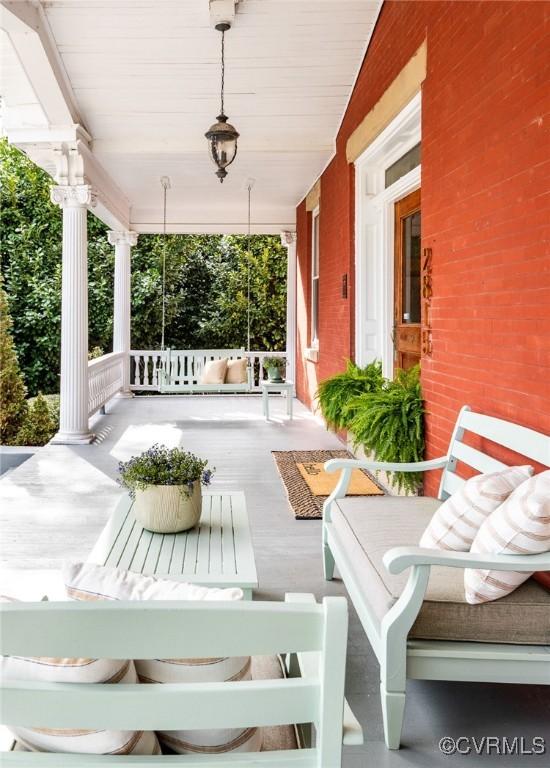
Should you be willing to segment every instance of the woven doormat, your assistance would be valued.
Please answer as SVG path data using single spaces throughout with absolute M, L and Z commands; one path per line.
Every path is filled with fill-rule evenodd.
M 316 495 L 310 487 L 298 465 L 304 466 L 321 464 L 333 458 L 353 458 L 352 454 L 345 450 L 312 450 L 308 451 L 271 451 L 286 490 L 289 503 L 297 519 L 322 519 L 322 507 L 327 496 Z M 358 490 L 368 492 L 361 492 L 353 495 L 384 495 L 385 491 L 375 478 L 365 470 L 359 470 L 369 482 L 365 485 L 361 484 Z M 334 473 L 334 484 L 339 479 L 339 473 Z

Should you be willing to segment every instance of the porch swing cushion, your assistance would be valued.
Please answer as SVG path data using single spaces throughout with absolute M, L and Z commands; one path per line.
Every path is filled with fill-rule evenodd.
M 222 359 L 206 361 L 200 380 L 200 384 L 212 384 L 214 385 L 223 384 L 225 381 L 228 364 L 228 358 L 220 358 Z
M 225 377 L 225 384 L 246 384 L 248 380 L 247 374 L 248 358 L 236 358 L 238 359 L 227 360 L 227 367 Z

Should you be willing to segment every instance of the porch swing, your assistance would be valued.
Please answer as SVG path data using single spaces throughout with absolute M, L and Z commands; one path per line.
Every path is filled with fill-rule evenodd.
M 162 267 L 162 318 L 160 358 L 155 371 L 160 393 L 249 393 L 253 391 L 254 383 L 254 373 L 251 362 L 250 347 L 250 258 L 248 260 L 247 293 L 247 349 L 174 350 L 165 346 L 166 292 L 166 227 L 167 191 L 170 187 L 170 179 L 165 176 L 160 179 L 163 190 L 163 244 Z M 213 384 L 201 382 L 208 363 L 225 359 L 229 362 L 243 359 L 247 358 L 246 373 L 246 381 L 217 383 Z M 250 257 L 251 189 L 254 182 L 248 181 L 248 213 L 247 250 Z

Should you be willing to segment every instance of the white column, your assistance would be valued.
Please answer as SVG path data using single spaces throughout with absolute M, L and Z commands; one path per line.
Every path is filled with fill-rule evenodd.
M 87 263 L 87 207 L 95 203 L 95 196 L 91 186 L 83 184 L 71 186 L 56 186 L 51 189 L 51 200 L 63 209 L 62 274 L 60 411 L 60 422 L 59 431 L 52 441 L 59 444 L 75 444 L 92 442 L 93 436 L 89 429 L 88 410 L 88 286 Z
M 281 234 L 281 242 L 287 249 L 287 301 L 286 324 L 286 345 L 288 360 L 287 376 L 296 386 L 296 294 L 297 288 L 296 284 L 297 278 L 296 249 L 296 232 L 292 231 L 283 231 Z
M 123 369 L 123 387 L 117 397 L 132 397 L 133 395 L 130 389 L 130 358 L 131 336 L 131 247 L 137 244 L 137 233 L 129 231 L 110 231 L 108 235 L 109 243 L 115 247 L 114 300 L 113 333 L 113 352 L 124 352 Z

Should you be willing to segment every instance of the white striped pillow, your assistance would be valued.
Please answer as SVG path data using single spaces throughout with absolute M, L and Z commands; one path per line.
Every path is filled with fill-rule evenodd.
M 221 658 L 187 659 L 157 659 L 135 661 L 140 681 L 146 683 L 182 683 L 205 682 L 222 682 L 251 680 L 251 657 L 227 657 Z M 160 742 L 179 754 L 218 754 L 230 752 L 255 752 L 261 750 L 262 732 L 260 728 L 213 728 L 200 730 L 182 729 L 175 731 L 158 731 L 157 735 Z
M 65 561 L 62 568 L 62 577 L 68 597 L 77 600 L 205 600 L 209 601 L 226 600 L 241 600 L 244 594 L 240 588 L 212 588 L 153 576 L 149 576 L 93 563 L 74 561 Z
M 31 751 L 66 753 L 107 754 L 136 754 L 151 755 L 160 753 L 159 743 L 154 732 L 102 730 L 29 728 L 19 726 L 10 728 L 16 739 Z M 0 678 L 4 681 L 12 680 L 42 682 L 77 683 L 139 683 L 133 662 L 126 660 L 117 660 L 82 658 L 64 658 L 0 656 Z M 10 598 L 0 597 L 1 602 L 17 602 Z
M 507 499 L 513 491 L 533 474 L 533 467 L 529 466 L 510 467 L 491 473 L 477 475 L 467 480 L 464 485 L 442 504 L 436 511 L 420 540 L 421 547 L 455 551 L 469 551 L 476 534 L 488 516 Z
M 67 562 L 63 568 L 63 576 L 68 595 L 77 600 L 107 599 L 112 600 L 197 600 L 232 601 L 242 599 L 243 591 L 237 588 L 212 588 L 139 574 L 89 563 Z M 251 679 L 250 656 L 244 657 L 187 659 L 152 659 L 135 661 L 138 677 L 142 683 L 179 683 L 236 681 Z M 252 752 L 261 750 L 262 733 L 260 728 L 230 728 L 226 729 L 182 730 L 161 732 L 157 734 L 161 743 L 178 753 L 213 754 L 231 752 Z
M 534 476 L 517 488 L 503 504 L 494 511 L 481 527 L 472 544 L 471 551 L 483 554 L 535 554 L 550 551 L 550 470 Z M 475 569 L 466 569 L 464 575 L 466 599 L 468 603 L 475 604 L 495 600 L 512 592 L 533 574 L 529 572 L 503 571 Z

